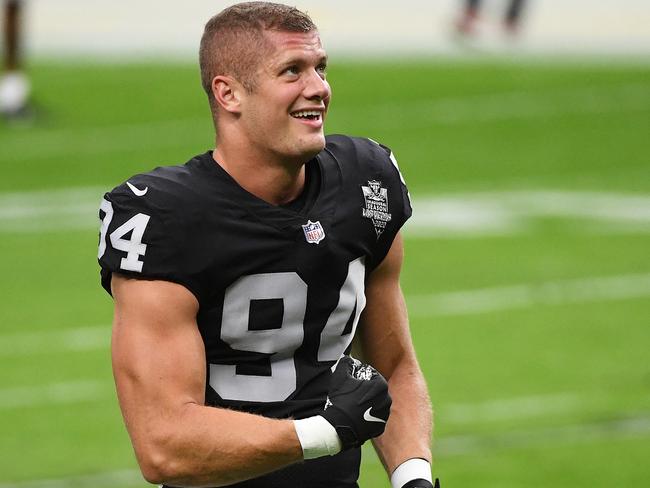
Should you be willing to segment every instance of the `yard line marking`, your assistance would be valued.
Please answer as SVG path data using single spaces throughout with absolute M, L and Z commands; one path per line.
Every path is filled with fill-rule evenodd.
M 534 225 L 536 219 L 551 217 L 586 221 L 577 230 L 586 229 L 590 232 L 650 232 L 650 196 L 602 192 L 544 190 L 484 192 L 464 193 L 416 198 L 413 203 L 414 217 L 406 224 L 405 233 L 413 237 L 462 237 L 511 235 L 527 231 Z
M 35 191 L 4 193 L 0 193 L 0 232 L 27 233 L 98 228 L 98 212 L 100 202 L 103 195 L 109 188 L 95 187 L 78 187 Z
M 74 352 L 107 349 L 110 343 L 111 331 L 111 325 L 102 326 L 82 327 L 57 330 L 34 331 L 0 334 L 0 357 L 25 356 L 65 352 Z
M 494 422 L 506 420 L 534 418 L 577 411 L 587 403 L 584 396 L 574 393 L 561 393 L 559 394 L 540 395 L 490 400 L 477 403 L 449 404 L 436 409 L 436 416 L 443 424 L 461 424 Z
M 410 315 L 420 317 L 448 315 L 464 315 L 479 314 L 514 309 L 520 309 L 543 305 L 543 306 L 582 303 L 605 300 L 621 300 L 650 297 L 650 273 L 645 274 L 633 274 L 604 277 L 595 277 L 546 282 L 537 284 L 524 284 L 492 287 L 451 292 L 433 293 L 425 295 L 407 295 L 407 301 Z
M 597 422 L 536 429 L 522 429 L 492 434 L 474 435 L 461 435 L 444 437 L 436 441 L 434 445 L 436 454 L 440 456 L 454 456 L 471 455 L 482 452 L 493 452 L 497 449 L 514 449 L 534 447 L 547 445 L 551 446 L 583 444 L 618 439 L 644 439 L 650 437 L 650 417 L 646 416 L 620 419 L 601 422 Z
M 411 238 L 439 238 L 443 237 L 472 238 L 479 236 L 500 236 L 528 232 L 535 228 L 536 219 L 548 217 L 581 221 L 572 231 L 585 232 L 618 233 L 623 232 L 650 233 L 650 195 L 596 192 L 549 190 L 460 193 L 414 198 L 414 217 L 405 225 L 404 233 Z M 101 197 L 110 188 L 92 187 L 81 187 L 64 189 L 0 194 L 0 233 L 27 233 L 62 232 L 70 230 L 99 229 L 98 210 Z
M 32 407 L 42 407 L 55 404 L 74 404 L 86 402 L 90 402 L 113 397 L 113 389 L 108 387 L 109 383 L 96 381 L 73 381 L 34 386 L 25 386 L 4 388 L 0 389 L 0 409 L 10 409 Z

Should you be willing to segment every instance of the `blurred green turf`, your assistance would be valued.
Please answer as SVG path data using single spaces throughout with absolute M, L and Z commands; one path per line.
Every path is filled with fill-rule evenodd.
M 437 413 L 436 472 L 447 487 L 610 486 L 645 486 L 650 475 L 646 460 L 650 453 L 650 369 L 647 352 L 650 341 L 650 301 L 648 295 L 624 299 L 550 304 L 484 313 L 449 315 L 413 311 L 412 330 Z M 581 190 L 646 195 L 650 192 L 650 65 L 618 66 L 429 60 L 397 63 L 334 63 L 329 74 L 334 93 L 327 131 L 369 136 L 394 148 L 414 198 L 458 192 L 549 189 L 574 191 Z M 194 65 L 156 63 L 103 65 L 52 63 L 32 66 L 37 117 L 31 126 L 0 125 L 0 196 L 13 192 L 74 187 L 112 187 L 127 177 L 157 165 L 182 162 L 212 146 L 212 126 Z M 0 485 L 26 480 L 66 478 L 137 468 L 114 396 L 108 347 L 58 350 L 55 345 L 28 353 L 0 347 Z M 525 233 L 493 237 L 408 238 L 403 284 L 407 298 L 431 293 L 568 279 L 650 273 L 650 232 L 590 232 L 574 222 L 550 218 L 538 221 Z M 16 335 L 92 326 L 105 328 L 106 344 L 110 335 L 111 301 L 99 286 L 96 259 L 97 229 L 85 228 L 38 232 L 0 231 L 1 338 L 11 345 Z M 58 404 L 46 393 L 28 406 L 6 407 L 13 389 L 84 381 L 100 389 L 92 399 Z M 497 416 L 485 405 L 524 398 L 549 399 L 550 408 Z M 361 488 L 388 487 L 378 459 L 366 448 Z M 120 488 L 144 486 L 129 472 Z M 60 486 L 101 486 L 77 478 Z M 638 428 L 616 427 L 626 419 L 638 419 Z M 460 406 L 477 417 L 459 415 Z

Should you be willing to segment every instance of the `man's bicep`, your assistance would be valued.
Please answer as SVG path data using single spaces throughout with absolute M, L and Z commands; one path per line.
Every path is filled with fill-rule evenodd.
M 367 303 L 361 318 L 359 345 L 362 350 L 364 358 L 386 376 L 390 376 L 397 363 L 402 359 L 404 354 L 412 354 L 412 345 L 408 325 L 407 311 L 399 281 L 403 257 L 403 246 L 401 236 L 398 234 L 387 255 L 382 262 L 370 275 L 366 284 L 366 295 Z
M 112 341 L 112 357 L 114 374 L 121 407 L 132 435 L 137 434 L 131 430 L 137 425 L 146 428 L 158 421 L 160 412 L 171 412 L 187 403 L 203 404 L 205 383 L 205 356 L 203 344 L 196 323 L 198 304 L 194 295 L 182 286 L 171 282 L 131 279 L 115 274 L 112 279 L 112 289 L 115 302 L 115 310 Z

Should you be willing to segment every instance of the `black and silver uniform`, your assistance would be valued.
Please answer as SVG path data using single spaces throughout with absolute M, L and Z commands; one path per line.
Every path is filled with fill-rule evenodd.
M 365 303 L 364 282 L 369 273 L 384 259 L 399 229 L 412 213 L 408 194 L 391 150 L 367 139 L 328 135 L 325 149 L 307 164 L 307 181 L 302 196 L 287 206 L 274 206 L 245 191 L 213 159 L 210 150 L 179 166 L 159 167 L 148 173 L 137 175 L 105 195 L 100 208 L 101 228 L 99 250 L 102 285 L 110 293 L 111 273 L 176 282 L 188 288 L 200 302 L 197 321 L 204 344 L 207 365 L 206 404 L 259 414 L 275 418 L 305 418 L 323 410 L 333 363 L 348 350 Z M 356 450 L 300 463 L 255 480 L 233 485 L 242 488 L 356 487 L 360 453 Z

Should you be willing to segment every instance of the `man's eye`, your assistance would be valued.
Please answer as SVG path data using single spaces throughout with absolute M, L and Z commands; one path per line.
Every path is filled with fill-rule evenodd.
M 299 71 L 297 66 L 293 66 L 286 68 L 284 71 L 284 73 L 292 75 L 297 75 Z
M 323 64 L 324 65 L 319 65 L 317 68 L 317 72 L 323 76 L 325 76 L 327 70 L 327 66 Z

